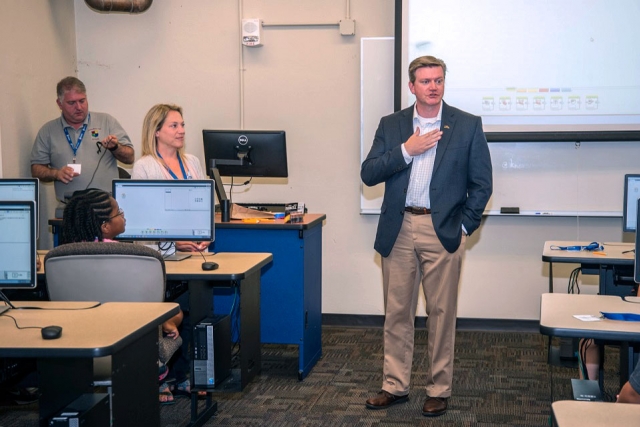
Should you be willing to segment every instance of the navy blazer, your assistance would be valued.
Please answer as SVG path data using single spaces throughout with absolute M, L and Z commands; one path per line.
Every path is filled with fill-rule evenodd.
M 435 231 L 444 248 L 452 254 L 460 246 L 463 225 L 470 236 L 479 226 L 483 212 L 492 193 L 492 168 L 489 150 L 482 128 L 481 118 L 450 106 L 443 102 L 442 107 L 441 125 L 442 137 L 438 143 L 429 192 L 431 213 Z M 369 187 L 384 182 L 385 190 L 374 247 L 383 257 L 388 256 L 394 245 L 402 224 L 412 163 L 406 164 L 400 146 L 414 133 L 413 124 L 414 105 L 381 119 L 370 152 L 361 167 L 361 179 Z

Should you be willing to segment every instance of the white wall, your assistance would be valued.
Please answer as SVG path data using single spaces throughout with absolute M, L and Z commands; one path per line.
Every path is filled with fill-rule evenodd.
M 351 0 L 351 17 L 356 20 L 356 37 L 342 37 L 336 27 L 264 27 L 264 47 L 244 49 L 244 128 L 286 129 L 290 167 L 288 180 L 255 182 L 245 193 L 233 193 L 236 201 L 305 201 L 311 210 L 328 214 L 323 231 L 323 313 L 383 314 L 379 257 L 372 248 L 378 216 L 360 216 L 360 140 L 360 37 L 393 36 L 394 2 L 387 0 Z M 138 151 L 142 119 L 148 109 L 157 102 L 173 102 L 184 106 L 187 129 L 187 151 L 200 157 L 204 163 L 201 136 L 202 128 L 236 128 L 240 126 L 240 55 L 238 1 L 224 0 L 155 1 L 148 11 L 139 15 L 95 13 L 81 0 L 74 0 L 78 75 L 87 85 L 91 110 L 112 113 L 128 131 Z M 545 239 L 621 241 L 621 219 L 531 218 L 489 217 L 469 240 L 460 292 L 459 317 L 538 319 L 540 294 L 548 289 L 548 269 L 540 260 Z M 266 22 L 336 22 L 344 17 L 346 0 L 243 0 L 244 18 L 261 18 Z M 6 177 L 8 149 L 20 154 L 20 173 L 28 173 L 28 155 L 33 137 L 7 143 L 3 119 L 3 155 Z M 46 91 L 29 88 L 35 92 L 53 92 L 54 83 L 69 72 L 57 69 L 46 73 Z M 564 289 L 571 267 L 555 268 L 557 290 Z M 36 128 L 54 113 L 50 112 L 30 118 Z M 64 8 L 64 2 L 36 2 Z M 20 51 L 12 53 L 16 59 L 29 53 Z M 595 286 L 588 286 L 587 292 L 595 292 Z

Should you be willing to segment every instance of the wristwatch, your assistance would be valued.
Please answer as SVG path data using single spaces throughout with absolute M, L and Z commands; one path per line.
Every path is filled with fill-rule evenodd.
M 119 147 L 119 145 L 121 144 L 117 143 L 112 147 L 108 148 L 108 150 L 114 152 L 112 151 L 116 151 Z

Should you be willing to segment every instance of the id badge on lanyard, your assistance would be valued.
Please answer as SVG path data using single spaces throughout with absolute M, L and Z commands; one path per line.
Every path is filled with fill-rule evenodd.
M 69 145 L 73 152 L 73 156 L 72 163 L 67 165 L 73 169 L 75 173 L 80 174 L 81 172 L 81 164 L 76 163 L 77 156 L 77 152 L 81 144 L 85 134 L 87 127 L 87 123 L 83 124 L 83 125 L 77 141 L 74 145 L 69 134 L 69 132 L 66 127 L 63 129 Z

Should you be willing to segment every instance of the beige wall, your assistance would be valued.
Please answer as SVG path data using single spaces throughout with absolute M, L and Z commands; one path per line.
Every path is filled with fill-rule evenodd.
M 63 76 L 76 74 L 76 58 L 74 4 L 72 0 L 3 0 L 1 5 L 0 20 L 0 112 L 2 176 L 7 177 L 30 177 L 29 153 L 37 132 L 43 123 L 56 117 L 60 113 L 55 101 L 55 85 Z M 41 212 L 53 212 L 56 203 L 51 184 L 41 185 Z M 49 237 L 45 221 L 41 221 L 40 235 Z M 42 247 L 48 247 L 46 241 Z
M 203 159 L 201 129 L 239 127 L 243 115 L 245 128 L 285 129 L 288 141 L 289 179 L 256 181 L 245 191 L 233 194 L 236 201 L 305 201 L 312 212 L 326 212 L 327 220 L 323 230 L 323 313 L 383 314 L 379 257 L 372 249 L 378 216 L 360 216 L 359 142 L 360 128 L 360 37 L 393 36 L 393 2 L 389 0 L 351 0 L 351 17 L 356 20 L 356 36 L 342 37 L 336 27 L 271 27 L 263 29 L 264 47 L 243 49 L 244 100 L 241 104 L 239 4 L 243 5 L 242 17 L 282 23 L 336 22 L 345 17 L 346 0 L 222 0 L 156 1 L 148 11 L 139 15 L 97 13 L 88 9 L 83 0 L 74 0 L 78 75 L 87 85 L 91 110 L 112 113 L 128 131 L 139 153 L 142 117 L 157 102 L 173 102 L 184 106 L 187 129 L 187 151 Z M 531 218 L 489 217 L 469 240 L 460 289 L 459 317 L 538 319 L 540 294 L 548 288 L 548 269 L 540 260 L 545 239 L 621 241 L 621 219 Z M 46 104 L 42 95 L 22 109 L 31 124 L 23 142 L 5 136 L 5 109 L 25 101 L 18 92 L 2 103 L 2 148 L 4 172 L 28 174 L 28 155 L 37 127 L 57 113 L 53 102 Z M 56 80 L 73 71 L 74 61 L 66 70 L 63 64 L 39 70 L 39 79 L 23 84 L 28 94 L 52 93 Z M 46 10 L 54 4 L 57 12 L 36 26 L 59 26 L 62 17 L 74 14 L 68 2 L 28 1 Z M 28 61 L 28 43 L 17 38 L 11 45 L 3 44 L 16 61 Z M 557 290 L 564 290 L 571 267 L 554 268 Z M 41 49 L 58 49 L 55 39 L 47 33 Z M 66 45 L 69 59 L 76 53 L 72 33 Z M 13 1 L 9 8 L 28 13 L 20 1 Z M 586 292 L 595 293 L 595 286 L 586 286 Z M 17 73 L 32 66 L 15 67 Z M 21 158 L 17 167 L 12 159 Z M 424 313 L 422 301 L 418 313 Z

